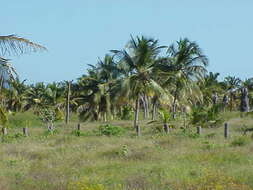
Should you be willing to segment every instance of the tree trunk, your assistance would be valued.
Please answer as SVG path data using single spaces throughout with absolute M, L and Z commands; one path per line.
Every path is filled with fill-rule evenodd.
M 28 135 L 28 129 L 29 128 L 25 127 L 23 129 L 23 135 L 27 137 Z
M 71 82 L 67 82 L 68 88 L 68 90 L 66 100 L 66 108 L 65 123 L 68 124 L 69 122 L 70 108 L 70 94 Z
M 176 98 L 175 96 L 173 101 L 172 108 L 172 118 L 175 119 L 176 115 Z
M 149 117 L 149 100 L 147 96 L 145 94 L 144 98 L 145 97 L 146 111 L 146 115 L 148 119 Z
M 228 103 L 228 96 L 226 94 L 223 96 L 222 105 L 223 103 L 224 112 L 226 109 L 226 107 Z
M 248 112 L 249 110 L 249 104 L 248 93 L 248 89 L 246 88 L 242 88 L 241 91 L 241 97 L 240 101 L 241 99 L 240 107 L 240 111 L 243 112 Z
M 230 113 L 233 109 L 233 101 L 234 97 L 232 96 L 234 96 L 232 91 L 230 94 Z
M 139 109 L 139 99 L 140 101 L 139 95 L 136 100 L 135 108 L 134 121 L 134 127 L 137 131 L 137 128 L 140 128 L 136 126 L 139 124 L 138 123 Z M 139 136 L 138 132 L 137 135 Z
M 5 127 L 3 127 L 2 130 L 3 135 L 7 135 L 7 128 Z
M 154 100 L 152 107 L 152 120 L 154 121 L 156 118 L 156 100 Z
M 218 97 L 217 93 L 213 93 L 211 99 L 212 97 L 212 104 L 215 105 L 216 105 L 218 100 Z
M 169 132 L 168 124 L 166 123 L 164 123 L 164 130 L 167 135 Z
M 146 119 L 147 117 L 147 111 L 145 99 L 145 96 L 141 96 L 140 98 L 143 108 L 143 118 Z

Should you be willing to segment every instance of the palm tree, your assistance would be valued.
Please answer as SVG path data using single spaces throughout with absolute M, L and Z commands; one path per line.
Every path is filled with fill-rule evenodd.
M 111 113 L 114 109 L 114 105 L 112 103 L 112 99 L 114 99 L 115 90 L 113 87 L 120 75 L 120 72 L 114 60 L 110 55 L 106 55 L 103 60 L 99 59 L 98 63 L 94 66 L 89 64 L 90 68 L 88 71 L 88 75 L 85 75 L 78 80 L 78 85 L 83 93 L 80 97 L 81 101 L 81 106 L 79 107 L 80 115 L 84 120 L 90 119 L 93 120 L 98 120 L 102 118 L 103 121 L 107 121 Z
M 6 84 L 9 79 L 13 79 L 16 78 L 12 75 L 16 74 L 15 70 L 10 64 L 8 59 L 3 58 L 4 56 L 17 55 L 18 55 L 30 52 L 35 52 L 41 50 L 46 50 L 46 48 L 38 44 L 32 42 L 27 39 L 19 37 L 15 35 L 9 35 L 5 36 L 0 36 L 0 89 Z
M 167 61 L 163 61 L 157 66 L 161 73 L 161 75 L 167 76 L 164 81 L 164 85 L 171 89 L 171 93 L 174 97 L 172 105 L 173 118 L 175 118 L 176 106 L 179 99 L 187 100 L 190 96 L 192 98 L 191 102 L 193 101 L 197 102 L 201 99 L 201 95 L 200 90 L 197 85 L 197 80 L 202 79 L 206 71 L 205 67 L 208 65 L 208 60 L 206 56 L 202 52 L 198 45 L 194 42 L 190 42 L 186 37 L 185 39 L 181 39 L 175 44 L 171 45 L 168 49 L 168 56 Z
M 226 90 L 230 97 L 230 111 L 232 111 L 234 106 L 234 102 L 236 98 L 236 93 L 239 88 L 240 88 L 241 84 L 242 81 L 238 78 L 234 76 L 233 77 L 231 76 L 227 76 L 229 77 L 225 77 L 224 82 L 222 84 L 224 89 Z
M 136 40 L 132 37 L 128 44 L 128 48 L 125 50 L 111 50 L 119 60 L 119 65 L 126 70 L 130 72 L 126 72 L 124 78 L 118 83 L 120 91 L 118 95 L 127 97 L 131 100 L 135 100 L 134 121 L 134 128 L 136 128 L 138 136 L 140 133 L 140 129 L 138 125 L 138 117 L 140 105 L 140 101 L 141 97 L 146 96 L 144 95 L 151 96 L 155 95 L 160 96 L 165 95 L 165 91 L 162 88 L 152 77 L 154 66 L 155 61 L 161 50 L 164 46 L 158 46 L 158 41 L 153 39 L 144 37 L 136 37 Z
M 15 79 L 10 81 L 9 84 L 10 86 L 7 90 L 6 88 L 7 104 L 7 109 L 9 110 L 16 111 L 14 112 L 22 111 L 25 106 L 26 106 L 26 101 L 27 89 L 28 89 L 26 85 L 25 84 L 25 80 L 22 81 L 21 82 L 19 78 L 15 78 Z

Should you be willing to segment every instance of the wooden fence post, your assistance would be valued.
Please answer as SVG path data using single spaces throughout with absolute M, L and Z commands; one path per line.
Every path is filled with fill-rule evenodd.
M 2 130 L 3 135 L 7 135 L 7 128 L 5 127 L 3 127 Z
M 200 135 L 201 135 L 202 129 L 201 131 L 201 126 L 197 126 L 197 134 Z
M 167 135 L 169 133 L 169 129 L 168 124 L 164 124 L 164 130 Z
M 25 127 L 23 129 L 23 135 L 27 137 L 28 135 L 28 129 L 29 128 Z
M 136 130 L 137 136 L 141 136 L 140 129 L 139 125 L 136 125 Z
M 227 123 L 225 123 L 224 126 L 224 137 L 227 138 L 228 138 L 229 134 L 229 128 Z
M 77 133 L 79 137 L 80 135 L 81 127 L 80 123 L 78 123 L 77 128 Z

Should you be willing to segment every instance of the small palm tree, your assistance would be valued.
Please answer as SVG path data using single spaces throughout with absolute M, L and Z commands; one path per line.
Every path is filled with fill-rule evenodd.
M 169 133 L 168 121 L 169 121 L 171 117 L 169 112 L 164 109 L 160 109 L 159 112 L 160 117 L 163 123 L 163 128 L 165 132 L 165 133 Z
M 127 97 L 131 100 L 135 100 L 134 121 L 134 129 L 135 127 L 139 136 L 140 134 L 140 129 L 138 123 L 139 111 L 140 105 L 140 101 L 141 97 L 145 96 L 155 96 L 153 95 L 161 96 L 165 96 L 166 94 L 163 88 L 152 78 L 154 66 L 156 60 L 163 46 L 158 46 L 158 41 L 153 39 L 144 37 L 142 36 L 135 39 L 132 37 L 128 44 L 128 50 L 114 50 L 112 51 L 119 60 L 119 64 L 124 70 L 129 72 L 125 72 L 125 76 L 118 82 L 119 88 L 119 95 Z

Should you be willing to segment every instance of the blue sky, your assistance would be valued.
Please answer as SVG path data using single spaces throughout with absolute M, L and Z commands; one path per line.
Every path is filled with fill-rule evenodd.
M 0 35 L 15 34 L 41 44 L 47 47 L 49 51 L 41 53 L 34 53 L 17 57 L 10 57 L 21 78 L 26 79 L 30 82 L 37 82 L 41 81 L 48 82 L 75 79 L 82 75 L 85 71 L 88 64 L 95 64 L 98 57 L 103 57 L 110 49 L 122 49 L 130 37 L 130 34 L 135 35 L 143 35 L 153 37 L 159 39 L 161 45 L 169 45 L 180 38 L 187 37 L 191 40 L 198 43 L 210 60 L 210 65 L 207 70 L 221 73 L 221 80 L 224 76 L 231 75 L 235 75 L 243 79 L 253 77 L 253 46 L 253 26 L 252 22 L 253 16 L 253 0 L 71 0 L 46 0 L 42 1 L 28 0 L 14 0 L 1 2 L 1 7 L 0 16 L 2 24 Z

